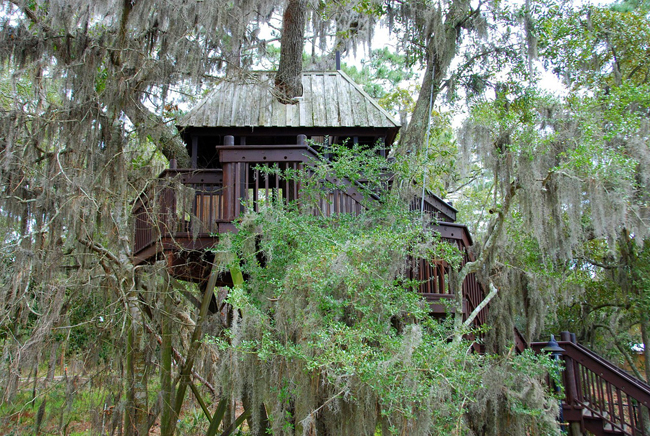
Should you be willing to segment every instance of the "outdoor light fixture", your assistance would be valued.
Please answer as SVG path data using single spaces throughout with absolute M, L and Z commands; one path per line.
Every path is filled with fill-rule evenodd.
M 556 360 L 558 360 L 560 355 L 565 351 L 564 349 L 560 347 L 553 334 L 551 334 L 551 338 L 547 345 L 541 350 L 546 353 L 550 353 L 554 358 Z

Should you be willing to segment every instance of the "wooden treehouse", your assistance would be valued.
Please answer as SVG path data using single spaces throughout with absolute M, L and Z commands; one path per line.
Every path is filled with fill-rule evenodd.
M 401 126 L 342 71 L 329 72 L 311 72 L 303 74 L 304 94 L 295 105 L 280 104 L 273 94 L 273 76 L 265 73 L 254 74 L 247 81 L 223 82 L 177 123 L 191 158 L 191 168 L 176 168 L 174 162 L 138 199 L 134 208 L 136 226 L 133 253 L 134 263 L 141 264 L 166 258 L 173 276 L 182 280 L 200 282 L 207 279 L 211 253 L 206 250 L 214 245 L 220 234 L 235 231 L 234 223 L 248 207 L 257 210 L 270 198 L 282 198 L 286 203 L 300 198 L 301 192 L 299 183 L 261 172 L 259 168 L 266 165 L 299 170 L 317 159 L 328 159 L 328 146 L 344 142 L 372 146 L 383 143 L 378 152 L 385 157 Z M 409 278 L 421 280 L 420 293 L 430 302 L 433 313 L 444 313 L 446 305 L 441 301 L 452 299 L 446 279 L 448 267 L 444 262 L 431 263 L 423 261 L 414 267 Z M 456 209 L 435 196 L 430 195 L 424 198 L 424 211 L 434 216 L 439 224 L 432 227 L 446 240 L 458 245 L 465 253 L 472 242 L 467 227 L 455 223 Z M 323 214 L 358 213 L 363 209 L 363 196 L 354 184 L 334 181 L 345 187 L 324 195 L 318 212 Z M 465 299 L 464 311 L 470 313 L 483 298 L 482 290 L 473 276 L 467 279 L 464 289 Z M 423 202 L 418 198 L 413 201 L 412 208 L 419 210 Z M 225 275 L 221 284 L 230 284 L 230 277 Z M 486 309 L 477 322 L 484 322 Z
M 134 205 L 135 235 L 132 255 L 134 264 L 145 264 L 164 259 L 172 276 L 178 279 L 206 284 L 213 256 L 209 250 L 223 233 L 236 231 L 234 223 L 247 209 L 260 210 L 271 197 L 288 202 L 301 198 L 300 183 L 260 171 L 261 166 L 277 166 L 281 169 L 300 169 L 318 159 L 328 159 L 328 145 L 348 143 L 367 145 L 383 144 L 378 151 L 385 158 L 401 126 L 342 71 L 303 73 L 303 95 L 296 104 L 284 105 L 273 96 L 273 73 L 254 73 L 247 80 L 223 81 L 177 124 L 191 158 L 191 168 L 177 168 L 175 162 L 145 189 Z M 650 404 L 650 386 L 631 377 L 563 335 L 565 367 L 564 378 L 566 397 L 563 406 L 565 424 L 587 431 L 597 435 L 649 435 L 648 408 Z M 464 254 L 464 263 L 473 259 L 468 249 L 473 243 L 466 226 L 455 223 L 456 210 L 437 196 L 428 195 L 424 198 L 414 198 L 410 208 L 431 214 L 431 230 L 440 233 L 442 239 L 457 245 Z M 454 299 L 448 285 L 449 266 L 442 261 L 421 261 L 411 269 L 407 277 L 421 282 L 418 291 L 429 304 L 433 315 L 445 314 L 445 301 Z M 354 184 L 332 179 L 339 188 L 323 195 L 318 213 L 328 216 L 343 213 L 358 213 L 363 210 L 363 196 Z M 485 294 L 473 273 L 463 283 L 463 312 L 466 317 L 479 305 Z M 479 326 L 487 321 L 487 306 L 476 317 L 474 325 Z M 217 285 L 232 285 L 231 276 L 225 274 L 218 279 Z M 210 311 L 218 311 L 213 295 Z M 535 343 L 531 346 L 539 351 L 545 344 Z M 521 350 L 527 346 L 521 339 L 517 346 Z

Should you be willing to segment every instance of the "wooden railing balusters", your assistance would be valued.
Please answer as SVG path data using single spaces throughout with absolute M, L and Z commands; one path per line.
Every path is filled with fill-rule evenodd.
M 572 422 L 579 422 L 594 434 L 616 434 L 650 436 L 650 430 L 646 422 L 650 400 L 650 385 L 636 379 L 587 349 L 577 344 L 574 340 L 565 341 L 569 334 L 563 333 L 559 345 L 564 349 L 563 356 L 565 363 L 563 378 L 565 393 L 564 408 L 566 417 Z M 540 352 L 547 343 L 537 342 L 530 345 L 535 351 Z
M 616 395 L 618 399 L 618 405 L 617 403 L 618 409 L 619 418 L 621 425 L 621 426 L 625 427 L 625 423 L 624 402 L 625 398 L 622 391 L 621 390 L 617 385 L 616 390 Z

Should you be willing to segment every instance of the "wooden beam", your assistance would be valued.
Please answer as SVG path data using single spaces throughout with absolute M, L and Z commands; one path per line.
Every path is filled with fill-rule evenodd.
M 203 298 L 197 321 L 191 339 L 187 356 L 178 377 L 178 385 L 175 398 L 170 425 L 170 436 L 174 433 L 179 414 L 183 404 L 186 391 L 188 386 L 191 382 L 191 376 L 196 355 L 199 347 L 202 334 L 202 325 L 208 312 L 212 296 L 219 272 L 219 268 L 214 264 L 208 281 L 204 289 Z

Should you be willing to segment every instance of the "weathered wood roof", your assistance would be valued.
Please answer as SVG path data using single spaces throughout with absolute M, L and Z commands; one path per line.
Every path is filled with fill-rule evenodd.
M 274 97 L 274 72 L 254 72 L 244 79 L 233 81 L 225 80 L 220 83 L 195 107 L 179 120 L 177 124 L 180 128 L 191 127 L 369 127 L 400 128 L 399 123 L 374 101 L 360 86 L 355 83 L 342 71 L 332 72 L 303 72 L 303 96 L 298 98 L 298 104 L 282 104 Z

